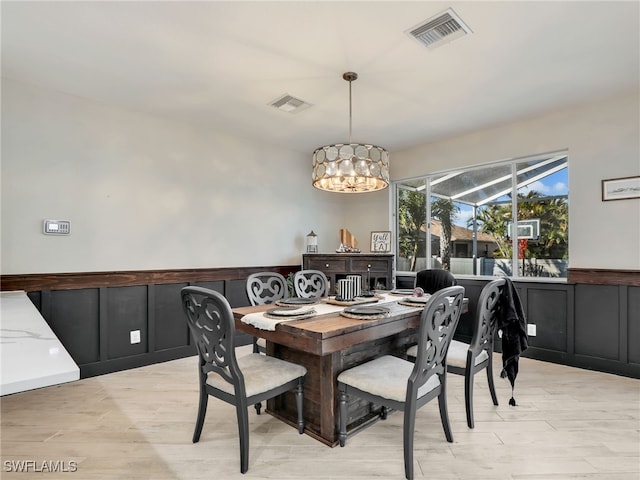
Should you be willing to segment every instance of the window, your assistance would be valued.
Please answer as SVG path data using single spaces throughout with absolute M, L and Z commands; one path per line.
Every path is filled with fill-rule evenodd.
M 395 193 L 394 197 L 396 252 L 396 271 L 414 272 L 427 268 L 442 268 L 461 275 L 526 277 L 553 277 L 566 278 L 568 258 L 568 156 L 566 151 L 539 155 L 486 165 L 432 174 L 421 177 L 394 182 Z

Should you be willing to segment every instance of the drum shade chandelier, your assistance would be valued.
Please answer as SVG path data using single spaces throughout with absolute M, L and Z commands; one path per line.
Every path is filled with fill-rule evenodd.
M 385 189 L 389 184 L 389 154 L 384 148 L 373 145 L 352 143 L 352 116 L 351 85 L 359 76 L 353 72 L 344 72 L 343 79 L 349 82 L 349 144 L 342 143 L 329 145 L 318 148 L 314 151 L 312 160 L 313 168 L 312 176 L 313 186 L 321 190 L 344 193 L 359 193 L 376 191 Z

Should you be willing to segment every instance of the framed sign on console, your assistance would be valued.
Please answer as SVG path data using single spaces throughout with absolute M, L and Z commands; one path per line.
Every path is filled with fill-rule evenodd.
M 391 251 L 391 231 L 371 231 L 371 240 L 370 249 L 372 253 L 387 253 Z

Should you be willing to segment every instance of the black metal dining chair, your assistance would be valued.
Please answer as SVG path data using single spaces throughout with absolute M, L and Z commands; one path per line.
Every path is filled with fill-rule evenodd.
M 240 471 L 245 474 L 248 470 L 249 448 L 248 406 L 265 401 L 290 390 L 296 390 L 297 424 L 298 431 L 301 435 L 304 429 L 303 410 L 303 385 L 306 369 L 302 366 L 269 356 L 253 353 L 237 358 L 235 348 L 235 328 L 233 315 L 228 301 L 218 292 L 200 287 L 188 286 L 181 289 L 182 305 L 193 340 L 197 347 L 199 362 L 198 370 L 200 391 L 198 412 L 193 438 L 194 443 L 199 441 L 203 428 L 209 396 L 213 396 L 236 407 L 240 447 Z
M 356 396 L 383 408 L 404 411 L 403 436 L 405 474 L 407 479 L 412 480 L 414 475 L 413 456 L 413 448 L 416 411 L 434 398 L 438 398 L 441 421 L 447 441 L 452 442 L 453 438 L 449 421 L 446 399 L 446 359 L 449 346 L 459 319 L 463 304 L 464 286 L 455 286 L 440 290 L 431 296 L 422 311 L 418 333 L 417 357 L 415 363 L 390 355 L 383 356 L 346 370 L 338 375 L 339 405 L 340 416 L 339 423 L 339 441 L 341 446 L 345 445 L 347 437 L 348 410 L 347 405 L 349 396 Z
M 425 293 L 432 294 L 441 289 L 448 287 L 457 285 L 457 281 L 454 275 L 450 271 L 442 269 L 426 269 L 417 272 L 415 277 L 414 288 L 419 287 L 423 289 Z
M 246 283 L 246 290 L 248 298 L 252 305 L 260 305 L 271 304 L 279 300 L 288 298 L 288 293 L 287 282 L 284 276 L 276 272 L 265 271 L 252 274 L 248 276 Z M 253 337 L 253 351 L 256 353 L 266 353 L 266 344 L 265 340 L 261 338 Z
M 329 295 L 329 291 L 328 280 L 326 276 L 322 271 L 316 270 L 301 270 L 294 273 L 294 288 L 297 296 L 301 298 L 320 298 Z
M 447 357 L 447 370 L 451 373 L 465 376 L 464 386 L 465 396 L 465 405 L 468 428 L 474 428 L 473 401 L 473 394 L 474 374 L 486 370 L 490 395 L 495 406 L 499 405 L 495 389 L 493 374 L 493 363 L 494 341 L 498 326 L 497 315 L 500 303 L 500 296 L 505 284 L 505 279 L 497 279 L 486 284 L 483 288 L 479 297 L 475 324 L 471 341 L 467 343 L 457 340 L 452 340 Z M 407 355 L 410 360 L 415 359 L 417 352 L 417 347 L 412 347 L 407 350 Z

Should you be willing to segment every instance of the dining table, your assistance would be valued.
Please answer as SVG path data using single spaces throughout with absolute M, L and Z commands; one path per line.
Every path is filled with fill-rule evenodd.
M 342 371 L 378 357 L 389 354 L 406 359 L 406 349 L 417 342 L 417 335 L 424 304 L 406 302 L 408 296 L 392 292 L 377 292 L 367 305 L 381 307 L 388 311 L 378 315 L 345 315 L 347 308 L 331 297 L 320 299 L 314 307 L 314 312 L 302 318 L 273 317 L 267 313 L 274 308 L 274 304 L 232 308 L 236 330 L 253 336 L 265 338 L 267 344 L 267 354 L 282 359 L 304 366 L 307 370 L 304 385 L 304 409 L 305 433 L 323 443 L 332 447 L 338 444 L 338 400 L 337 377 Z M 377 420 L 382 414 L 380 407 L 353 397 L 348 403 L 348 434 L 352 434 Z M 293 392 L 288 392 L 267 402 L 266 412 L 292 425 L 296 425 L 296 404 Z M 463 312 L 467 310 L 468 300 L 464 299 Z

